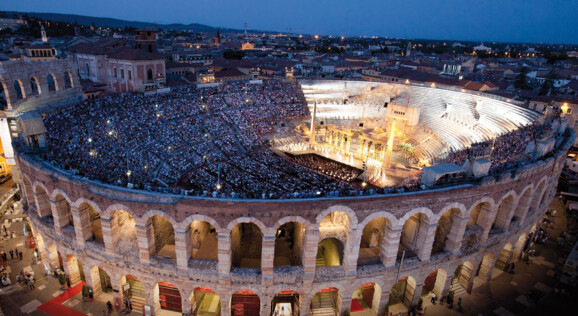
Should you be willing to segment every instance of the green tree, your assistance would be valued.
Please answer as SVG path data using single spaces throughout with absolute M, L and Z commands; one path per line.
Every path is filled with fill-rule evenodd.
M 544 82 L 541 86 L 539 91 L 539 95 L 543 96 L 548 94 L 554 91 L 554 80 L 558 79 L 557 78 L 557 75 L 554 70 L 551 70 L 548 74 L 545 81 Z
M 527 78 L 528 69 L 525 67 L 523 67 L 520 72 L 515 78 L 514 83 L 514 87 L 517 89 L 522 89 L 527 90 L 531 89 L 531 87 L 528 82 L 528 76 Z

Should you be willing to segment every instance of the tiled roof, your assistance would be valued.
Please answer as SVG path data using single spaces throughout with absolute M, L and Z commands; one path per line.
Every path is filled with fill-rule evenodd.
M 164 56 L 158 53 L 152 53 L 145 50 L 133 48 L 122 47 L 114 50 L 107 56 L 111 59 L 132 60 L 157 60 L 161 59 L 164 60 L 165 58 Z

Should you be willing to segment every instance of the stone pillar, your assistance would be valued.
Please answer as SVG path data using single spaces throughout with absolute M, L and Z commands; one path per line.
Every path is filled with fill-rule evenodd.
M 479 224 L 483 229 L 483 233 L 480 239 L 480 244 L 482 244 L 486 242 L 488 238 L 493 222 L 493 220 L 497 214 L 497 210 L 490 210 L 482 209 L 480 215 L 481 219 L 478 220 Z
M 351 308 L 352 295 L 348 295 L 348 293 L 342 293 L 340 315 L 344 315 L 342 314 L 346 311 L 344 310 L 350 310 Z
M 378 309 L 378 315 L 381 315 L 381 313 L 383 310 L 388 304 L 389 303 L 390 291 L 385 289 L 382 289 L 382 291 Z
M 154 238 L 152 230 L 152 222 L 151 221 L 143 226 L 137 224 L 135 226 L 137 233 L 137 237 L 139 250 L 139 254 L 140 262 L 144 264 L 149 264 L 151 255 L 151 247 L 154 248 Z
M 112 220 L 101 217 L 101 224 L 106 255 L 109 256 L 114 257 L 115 255 L 114 242 L 115 238 L 113 236 Z
M 102 291 L 102 286 L 101 286 L 99 269 L 100 268 L 96 267 L 93 269 L 89 269 L 88 274 L 85 268 L 85 272 L 86 280 L 87 285 L 91 287 L 93 291 L 93 294 L 96 295 Z
M 435 238 L 438 225 L 437 223 L 429 224 L 424 220 L 422 219 L 419 225 L 419 230 L 417 234 L 417 243 L 418 247 L 417 251 L 417 255 L 421 261 L 429 261 L 431 254 L 431 252 Z
M 403 229 L 402 228 L 396 229 L 392 229 L 388 224 L 386 226 L 380 250 L 380 257 L 386 268 L 395 266 L 397 255 L 399 248 L 400 241 Z
M 58 202 L 54 201 L 50 201 L 50 204 L 54 221 L 54 226 L 55 230 L 58 234 L 62 234 L 62 228 L 66 225 L 68 224 L 68 218 L 66 212 L 60 212 L 59 209 Z
M 349 235 L 348 241 L 345 249 L 344 258 L 344 266 L 346 275 L 357 275 L 357 262 L 359 254 L 359 249 L 361 238 L 361 236 L 357 236 L 357 229 L 352 229 Z
M 445 246 L 445 250 L 455 255 L 460 253 L 461 248 L 469 217 L 462 218 L 456 214 L 452 214 L 452 221 L 451 228 L 448 234 L 447 239 Z
M 272 297 L 269 296 L 264 294 L 261 298 L 260 296 L 260 315 L 263 316 L 270 316 L 271 314 L 271 307 Z
M 300 315 L 304 316 L 308 316 L 310 312 L 311 297 L 302 295 L 301 294 L 299 298 L 300 302 Z
M 230 234 L 225 234 L 217 233 L 218 245 L 218 264 L 217 269 L 219 276 L 228 277 L 230 273 L 231 265 L 231 239 Z M 222 305 L 227 305 L 229 301 L 225 302 L 222 301 Z M 228 305 L 227 310 L 228 312 Z
M 421 296 L 421 294 L 423 290 L 423 284 L 416 284 L 416 286 L 414 290 L 414 294 L 412 300 L 412 305 L 417 305 L 418 302 Z
M 188 271 L 188 260 L 191 256 L 187 254 L 187 236 L 186 232 L 179 231 L 175 230 L 175 249 L 176 261 L 178 270 L 183 271 Z
M 304 241 L 302 258 L 304 273 L 305 278 L 312 278 L 315 274 L 317 249 L 319 241 L 319 231 L 315 229 L 308 229 L 305 234 L 305 241 Z
M 219 295 L 219 297 L 221 300 L 221 315 L 231 315 L 230 308 L 231 295 Z
M 276 238 L 275 235 L 269 236 L 264 234 L 263 237 L 262 243 L 261 266 L 261 272 L 264 279 L 272 279 L 274 272 L 274 260 L 275 242 Z
M 85 247 L 85 242 L 92 237 L 92 233 L 91 226 L 88 209 L 87 208 L 79 209 L 75 207 L 71 207 L 71 213 L 72 211 L 76 240 L 77 244 L 81 247 Z

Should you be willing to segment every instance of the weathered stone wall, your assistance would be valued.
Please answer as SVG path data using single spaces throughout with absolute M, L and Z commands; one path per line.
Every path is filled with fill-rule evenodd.
M 32 110 L 36 108 L 54 104 L 59 105 L 65 105 L 77 103 L 82 100 L 82 90 L 76 64 L 73 57 L 68 57 L 59 59 L 34 61 L 25 58 L 21 60 L 0 62 L 0 82 L 3 86 L 9 108 L 16 113 L 20 113 Z M 16 81 L 20 82 L 23 92 L 23 99 L 17 99 L 14 83 Z M 55 91 L 49 91 L 48 77 L 51 73 L 55 79 Z M 35 95 L 32 89 L 30 82 L 31 78 L 37 79 L 39 93 Z M 65 73 L 69 75 L 72 80 L 70 87 L 66 87 L 70 84 L 66 82 Z
M 479 268 L 482 279 L 487 279 L 498 255 L 508 243 L 516 245 L 513 253 L 520 254 L 523 239 L 539 220 L 556 191 L 557 180 L 566 155 L 567 145 L 550 157 L 494 178 L 488 177 L 478 184 L 470 184 L 436 190 L 368 197 L 299 200 L 219 200 L 165 195 L 124 189 L 81 179 L 53 168 L 46 163 L 25 155 L 18 156 L 23 178 L 23 187 L 27 199 L 34 198 L 25 204 L 35 230 L 44 240 L 46 260 L 55 265 L 54 247 L 65 257 L 74 254 L 82 264 L 86 275 L 91 279 L 90 268 L 99 266 L 110 275 L 114 289 L 120 289 L 125 274 L 136 276 L 143 284 L 147 292 L 146 303 L 153 306 L 157 300 L 152 290 L 159 281 L 171 282 L 180 290 L 183 298 L 189 298 L 196 286 L 210 287 L 221 299 L 223 316 L 230 313 L 229 299 L 239 289 L 249 289 L 260 296 L 262 315 L 269 315 L 271 299 L 280 291 L 293 290 L 299 293 L 302 307 L 301 314 L 307 316 L 311 299 L 321 288 L 334 287 L 339 290 L 340 310 L 348 309 L 354 290 L 366 283 L 375 283 L 381 290 L 380 307 L 387 303 L 392 286 L 397 282 L 398 261 L 397 256 L 404 225 L 412 215 L 420 214 L 416 244 L 417 257 L 405 260 L 398 277 L 411 277 L 416 286 L 414 300 L 418 299 L 426 278 L 431 272 L 441 269 L 450 277 L 463 262 L 471 262 L 474 274 Z M 68 203 L 74 217 L 80 215 L 75 210 L 88 201 L 102 219 L 105 247 L 80 242 L 80 236 L 68 236 L 59 231 L 64 222 L 46 220 L 49 216 L 38 213 L 37 207 L 43 205 L 41 199 L 49 199 L 52 206 L 59 203 L 61 210 Z M 329 236 L 324 227 L 320 230 L 320 223 L 326 216 L 341 211 L 346 217 L 343 266 L 315 268 L 315 256 L 319 241 Z M 298 222 L 306 228 L 303 236 L 298 238 L 303 249 L 302 269 L 277 271 L 273 269 L 275 231 L 286 222 Z M 209 223 L 217 230 L 219 256 L 217 261 L 205 261 L 202 265 L 188 266 L 185 248 L 186 238 L 181 238 L 195 219 Z M 259 228 L 262 240 L 261 274 L 243 274 L 230 269 L 236 259 L 233 254 L 245 251 L 238 223 L 250 223 Z M 176 262 L 151 261 L 155 236 L 147 233 L 149 220 L 156 214 L 166 218 L 175 230 L 177 254 Z M 123 234 L 114 233 L 114 215 L 116 210 L 124 210 L 134 218 L 138 252 L 136 256 L 122 256 L 108 250 Z M 356 266 L 363 232 L 370 222 L 384 232 L 379 253 L 382 265 Z M 451 209 L 451 226 L 445 245 L 446 251 L 430 255 L 442 214 Z M 475 208 L 479 211 L 476 228 L 477 243 L 465 247 L 466 227 Z M 449 287 L 451 277 L 435 283 L 446 291 Z M 183 311 L 190 311 L 190 301 L 183 301 Z M 498 219 L 504 228 L 492 229 Z M 492 260 L 482 263 L 483 257 L 489 254 Z M 53 215 L 60 211 L 53 206 Z M 447 225 L 446 220 L 441 220 L 442 226 Z M 86 280 L 90 285 L 96 280 Z

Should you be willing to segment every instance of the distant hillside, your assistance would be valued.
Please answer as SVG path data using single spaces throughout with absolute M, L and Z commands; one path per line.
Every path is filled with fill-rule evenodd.
M 218 30 L 223 33 L 238 33 L 243 32 L 243 30 L 224 28 L 219 28 L 197 23 L 185 24 L 178 23 L 172 24 L 157 24 L 149 22 L 129 21 L 118 19 L 69 14 L 49 13 L 27 12 L 21 12 L 27 14 L 31 17 L 37 17 L 45 20 L 62 21 L 72 23 L 77 22 L 83 25 L 91 25 L 93 24 L 98 27 L 107 26 L 115 28 L 133 27 L 137 28 L 150 27 L 155 27 L 160 29 L 173 30 L 189 30 L 199 32 L 214 33 Z M 265 31 L 251 30 L 247 30 L 251 32 L 263 32 Z

